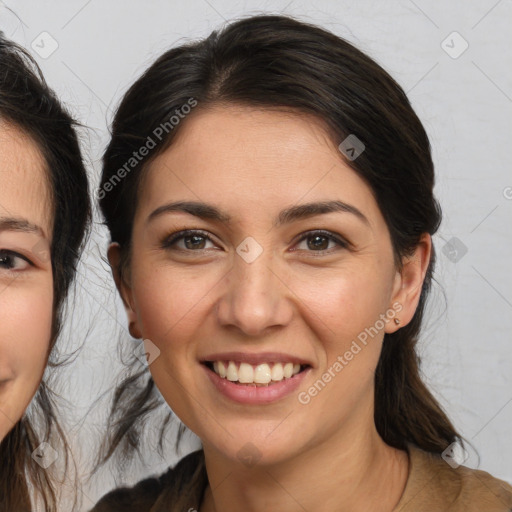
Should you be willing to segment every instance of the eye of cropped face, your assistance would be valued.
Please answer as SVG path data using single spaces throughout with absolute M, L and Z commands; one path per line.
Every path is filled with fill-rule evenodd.
M 26 269 L 33 265 L 31 261 L 24 256 L 16 252 L 4 249 L 0 249 L 0 271 L 6 270 L 9 271 L 21 271 Z

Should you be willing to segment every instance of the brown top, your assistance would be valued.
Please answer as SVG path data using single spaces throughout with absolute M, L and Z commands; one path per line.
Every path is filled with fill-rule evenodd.
M 409 474 L 405 489 L 399 502 L 393 512 L 508 512 L 512 512 L 512 486 L 506 482 L 495 478 L 486 472 L 461 466 L 453 468 L 438 455 L 432 454 L 421 450 L 413 445 L 407 445 L 410 459 Z
M 454 469 L 438 455 L 430 454 L 409 443 L 407 447 L 410 462 L 408 478 L 404 492 L 393 512 L 512 512 L 512 486 L 504 481 L 492 477 L 489 473 L 460 466 Z M 146 479 L 130 488 L 120 488 L 110 492 L 100 500 L 90 512 L 182 512 L 190 510 L 198 510 L 208 481 L 204 463 L 204 454 L 201 449 L 182 458 L 176 466 L 160 476 Z

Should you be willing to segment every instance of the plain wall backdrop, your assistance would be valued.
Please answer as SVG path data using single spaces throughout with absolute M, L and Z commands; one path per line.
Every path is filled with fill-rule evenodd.
M 319 25 L 350 41 L 380 63 L 403 86 L 431 139 L 437 175 L 436 193 L 443 209 L 444 220 L 434 240 L 438 261 L 429 311 L 419 346 L 425 379 L 463 436 L 476 447 L 481 460 L 471 451 L 465 465 L 485 470 L 512 483 L 512 274 L 510 267 L 512 252 L 512 180 L 511 163 L 512 133 L 512 67 L 510 62 L 512 9 L 511 0 L 496 0 L 437 2 L 430 0 L 370 1 L 322 0 L 260 1 L 192 0 L 185 2 L 170 0 L 125 1 L 119 0 L 0 1 L 0 30 L 30 50 L 42 68 L 49 83 L 86 129 L 81 132 L 93 186 L 98 184 L 102 153 L 108 140 L 108 127 L 119 98 L 139 75 L 162 52 L 191 38 L 203 37 L 233 19 L 250 14 L 285 13 Z M 73 364 L 62 371 L 63 396 L 70 401 L 76 421 L 69 427 L 80 471 L 85 472 L 111 398 L 110 392 L 120 367 L 117 346 L 122 338 L 129 339 L 124 313 L 105 260 L 108 237 L 96 210 L 93 233 L 80 269 L 71 310 L 61 342 L 65 350 L 82 347 Z M 137 463 L 121 475 L 124 482 L 133 483 L 145 475 L 161 472 L 197 443 L 192 437 L 178 456 L 169 448 L 164 460 L 147 448 L 144 463 Z M 83 486 L 84 511 L 114 485 L 115 474 L 107 468 Z M 93 401 L 104 392 L 100 406 L 88 411 Z

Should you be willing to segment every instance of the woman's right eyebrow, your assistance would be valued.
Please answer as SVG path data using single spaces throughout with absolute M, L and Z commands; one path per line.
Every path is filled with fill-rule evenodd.
M 338 200 L 326 201 L 315 202 L 297 205 L 282 210 L 274 223 L 274 227 L 278 227 L 282 225 L 291 223 L 295 221 L 317 215 L 335 212 L 343 212 L 353 214 L 370 228 L 370 223 L 366 216 L 358 209 L 354 206 Z M 179 201 L 163 205 L 154 210 L 148 217 L 146 221 L 147 224 L 156 218 L 166 213 L 177 211 L 184 212 L 202 219 L 209 220 L 213 220 L 224 223 L 229 224 L 231 220 L 231 216 L 213 205 L 201 202 L 193 201 Z
M 46 236 L 42 228 L 35 224 L 30 222 L 26 219 L 21 218 L 5 217 L 0 217 L 0 231 L 13 231 L 31 233 L 37 234 L 46 239 Z

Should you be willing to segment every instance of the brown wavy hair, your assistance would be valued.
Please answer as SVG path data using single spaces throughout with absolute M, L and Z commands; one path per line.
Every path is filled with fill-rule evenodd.
M 82 159 L 74 121 L 48 86 L 37 64 L 24 48 L 6 39 L 0 31 L 0 119 L 19 128 L 36 143 L 44 158 L 46 171 L 50 186 L 52 202 L 53 234 L 51 246 L 54 297 L 52 330 L 50 344 L 49 368 L 57 367 L 67 361 L 56 361 L 54 350 L 61 328 L 64 300 L 72 282 L 89 226 L 91 211 L 87 175 Z M 32 488 L 38 499 L 42 500 L 46 512 L 57 512 L 57 484 L 52 475 L 51 469 L 44 469 L 32 459 L 32 452 L 44 441 L 48 441 L 62 458 L 64 474 L 68 470 L 69 456 L 68 443 L 57 418 L 57 396 L 49 385 L 52 374 L 47 372 L 25 414 L 14 426 L 0 443 L 0 512 L 25 512 L 32 508 L 28 488 Z
M 401 267 L 402 259 L 414 251 L 423 233 L 435 234 L 442 220 L 441 209 L 434 195 L 434 168 L 428 136 L 402 88 L 379 64 L 347 41 L 319 27 L 288 16 L 258 15 L 240 19 L 198 41 L 190 42 L 169 50 L 157 59 L 128 90 L 121 101 L 112 124 L 111 138 L 103 158 L 103 171 L 98 195 L 101 210 L 113 241 L 121 245 L 121 275 L 129 269 L 132 226 L 141 179 L 150 162 L 170 146 L 186 119 L 167 131 L 158 146 L 119 179 L 119 173 L 137 150 L 154 136 L 154 131 L 192 98 L 198 103 L 197 109 L 222 104 L 244 105 L 263 109 L 278 109 L 313 115 L 323 123 L 334 144 L 338 146 L 348 135 L 355 134 L 367 148 L 358 158 L 347 163 L 371 188 L 389 229 L 397 268 Z M 421 379 L 419 358 L 416 351 L 426 303 L 431 287 L 436 256 L 433 248 L 416 313 L 411 322 L 394 333 L 386 334 L 375 375 L 375 422 L 378 432 L 387 444 L 403 450 L 409 441 L 428 452 L 441 453 L 453 442 L 464 443 L 442 408 Z M 97 460 L 97 468 L 116 453 L 126 458 L 139 448 L 148 419 L 163 402 L 149 373 L 132 357 L 130 374 L 116 387 L 107 432 Z M 166 408 L 161 426 L 161 441 L 166 427 L 170 424 L 171 413 Z M 177 443 L 185 430 L 181 424 Z

